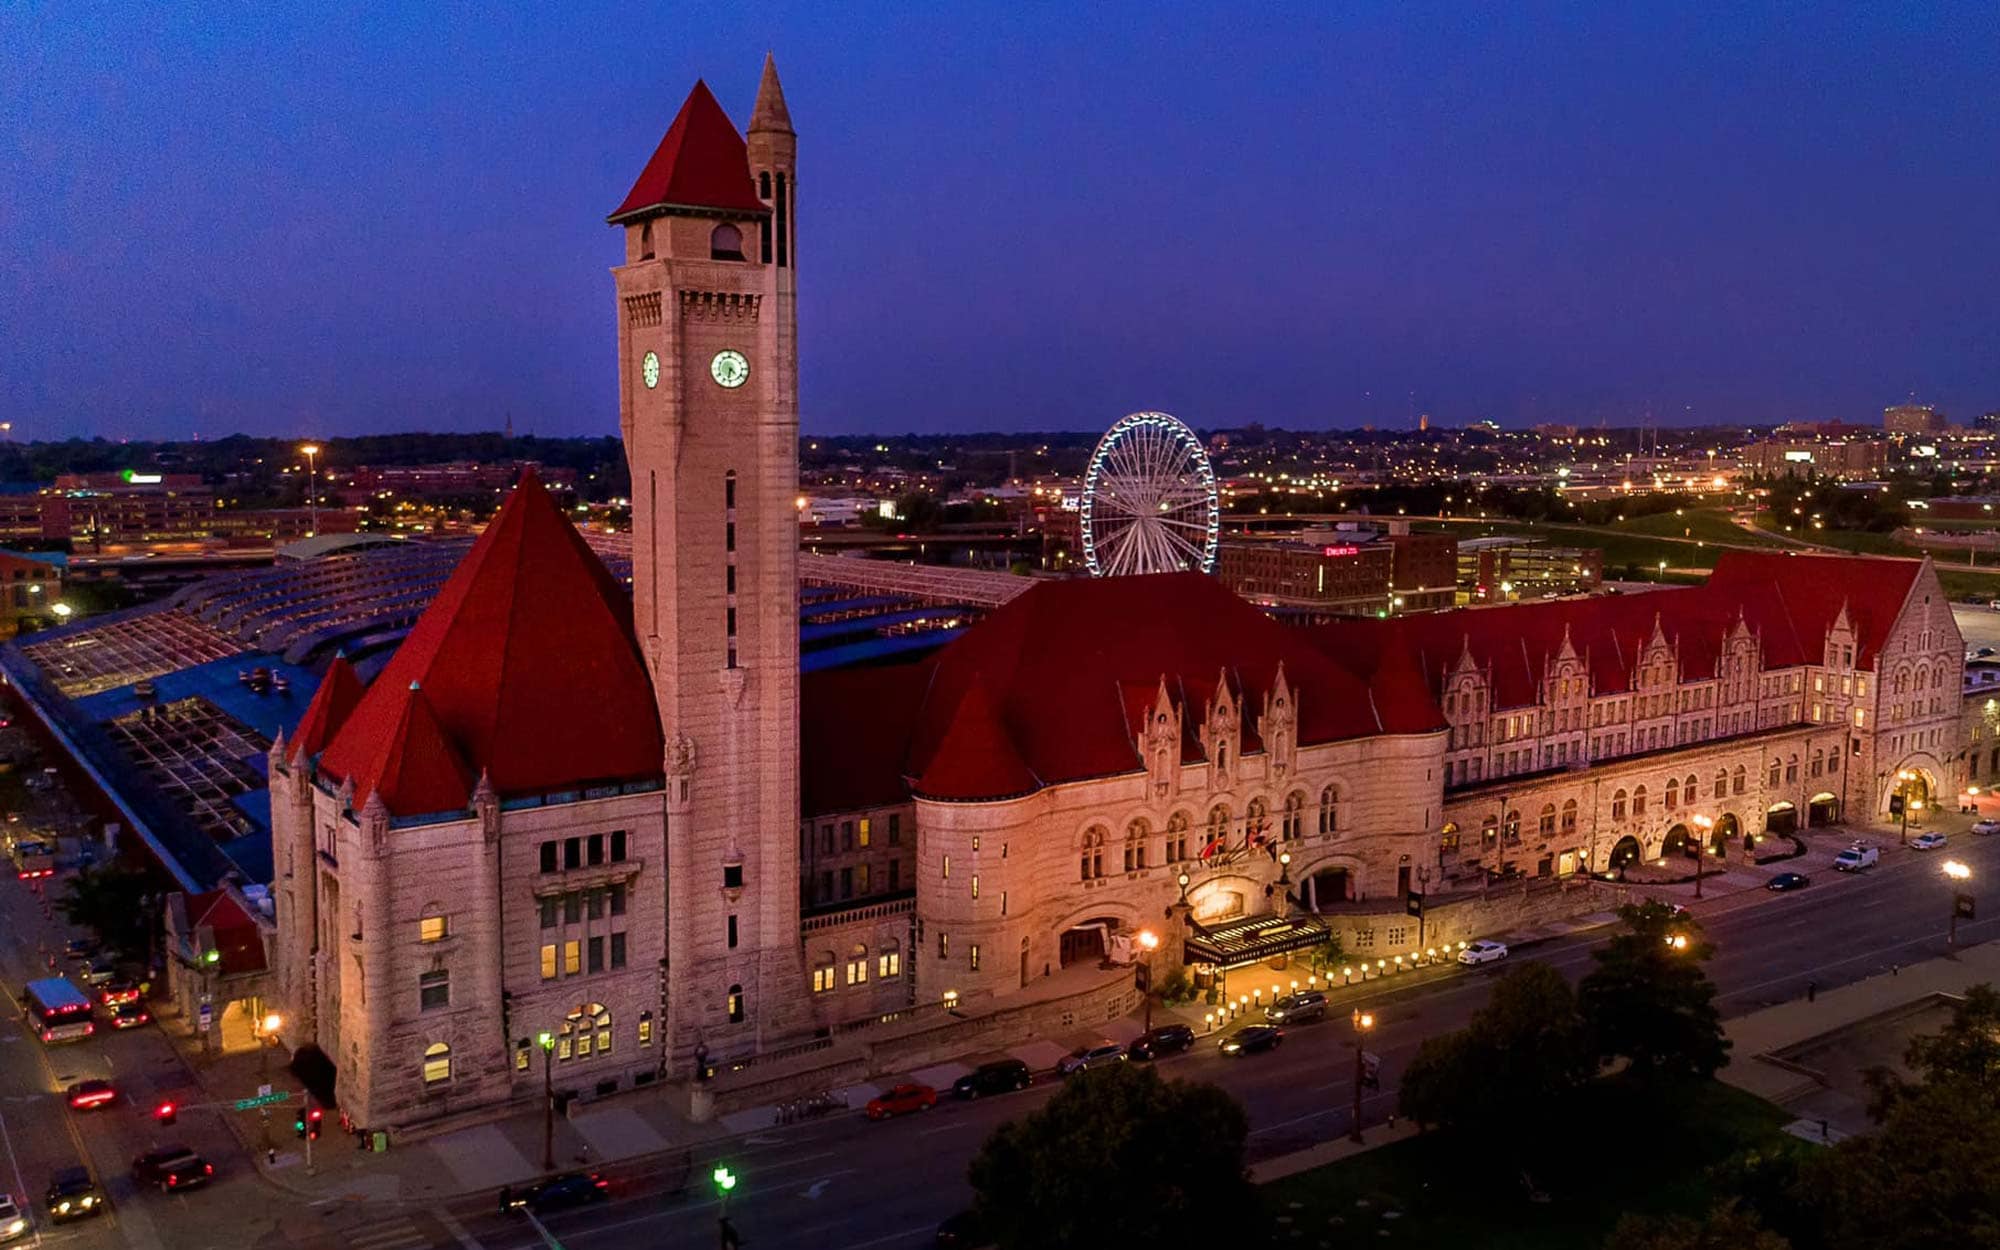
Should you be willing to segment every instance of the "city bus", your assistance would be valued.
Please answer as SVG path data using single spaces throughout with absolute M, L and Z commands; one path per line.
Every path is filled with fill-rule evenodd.
M 64 977 L 59 976 L 28 982 L 24 989 L 23 1006 L 41 1041 L 47 1044 L 80 1040 L 91 1036 L 95 1030 L 91 1015 L 91 1001 Z

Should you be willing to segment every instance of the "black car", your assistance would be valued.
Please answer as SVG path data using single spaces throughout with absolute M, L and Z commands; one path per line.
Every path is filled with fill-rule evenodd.
M 158 1148 L 136 1158 L 132 1167 L 133 1179 L 137 1185 L 158 1187 L 162 1192 L 177 1192 L 205 1185 L 213 1176 L 215 1168 L 189 1147 L 177 1144 Z
M 607 1199 L 608 1183 L 596 1172 L 559 1175 L 518 1191 L 503 1191 L 502 1204 L 509 1209 L 525 1208 L 537 1214 L 580 1206 Z
M 1191 1048 L 1195 1041 L 1195 1034 L 1189 1025 L 1177 1023 L 1158 1027 L 1140 1035 L 1131 1045 L 1128 1052 L 1135 1059 L 1155 1059 Z
M 1026 1063 L 1016 1059 L 989 1062 L 958 1078 L 952 1086 L 952 1092 L 958 1098 L 967 1099 L 1025 1089 L 1032 1083 L 1031 1071 Z
M 1219 1044 L 1220 1052 L 1226 1056 L 1232 1056 L 1259 1052 L 1276 1048 L 1282 1042 L 1283 1031 L 1273 1025 L 1247 1025 L 1226 1036 Z
M 45 1193 L 45 1206 L 52 1223 L 62 1223 L 101 1215 L 109 1203 L 86 1167 L 74 1166 L 53 1174 Z
M 1774 876 L 1767 882 L 1766 889 L 1774 891 L 1786 891 L 1805 888 L 1810 885 L 1810 879 L 1806 874 L 1795 872 L 1784 872 Z

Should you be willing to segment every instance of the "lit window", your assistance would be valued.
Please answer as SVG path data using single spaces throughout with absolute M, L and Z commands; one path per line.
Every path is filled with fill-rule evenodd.
M 427 1086 L 447 1081 L 451 1078 L 451 1068 L 450 1047 L 444 1043 L 434 1043 L 426 1048 L 422 1070 L 423 1080 Z
M 900 952 L 896 950 L 891 950 L 881 953 L 878 959 L 878 975 L 883 978 L 890 978 L 900 975 Z
M 448 918 L 442 915 L 430 915 L 422 918 L 420 922 L 420 940 L 427 943 L 441 941 L 448 935 Z
M 546 944 L 540 947 L 540 960 L 541 978 L 545 980 L 555 979 L 558 975 L 557 946 L 553 944 Z
M 868 979 L 868 954 L 866 946 L 858 944 L 847 962 L 846 973 L 846 983 L 850 985 L 865 984 Z
M 649 1011 L 641 1013 L 638 1029 L 638 1044 L 642 1047 L 649 1046 L 653 1038 L 653 1014 Z
M 867 818 L 862 818 L 858 821 L 857 832 L 857 845 L 861 848 L 869 847 L 871 840 L 871 820 Z
M 836 969 L 834 964 L 830 962 L 814 968 L 812 986 L 814 993 L 823 993 L 832 990 L 837 985 Z
M 978 943 L 970 943 L 969 948 L 969 958 L 970 970 L 976 972 L 980 967 L 980 947 Z
M 979 877 L 976 873 L 971 876 L 970 883 L 970 896 L 974 899 L 979 898 Z
M 581 943 L 577 940 L 572 939 L 564 942 L 564 975 L 578 975 L 581 970 Z
M 744 1021 L 746 1014 L 745 1002 L 741 984 L 733 984 L 729 989 L 726 1001 L 729 1023 L 740 1023 Z

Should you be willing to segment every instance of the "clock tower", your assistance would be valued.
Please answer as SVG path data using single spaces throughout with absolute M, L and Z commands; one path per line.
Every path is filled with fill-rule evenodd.
M 746 141 L 699 81 L 611 222 L 624 232 L 624 264 L 616 269 L 621 428 L 631 471 L 635 629 L 646 654 L 667 749 L 666 952 L 662 975 L 668 1053 L 678 1073 L 698 1051 L 717 1061 L 783 1045 L 809 1028 L 799 924 L 798 829 L 797 399 L 794 219 L 796 141 L 774 65 L 767 57 Z

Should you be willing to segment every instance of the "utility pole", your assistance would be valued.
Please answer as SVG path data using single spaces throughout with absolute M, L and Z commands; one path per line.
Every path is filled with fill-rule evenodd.
M 1373 1015 L 1357 1008 L 1353 1013 L 1352 1019 L 1354 1031 L 1354 1053 L 1353 1096 L 1350 1140 L 1357 1143 L 1363 1143 L 1362 1124 L 1362 1092 L 1365 1079 L 1364 1044 L 1366 1033 L 1374 1027 Z
M 544 1171 L 553 1171 L 555 1165 L 553 1151 L 553 1114 L 554 1106 L 552 1088 L 552 1054 L 555 1041 L 550 1033 L 542 1032 L 537 1037 L 544 1054 L 544 1099 L 545 1121 L 544 1146 Z

